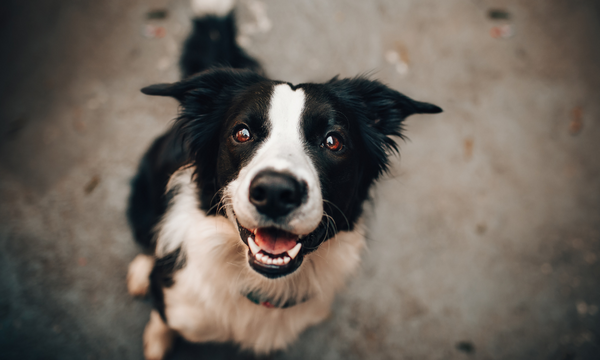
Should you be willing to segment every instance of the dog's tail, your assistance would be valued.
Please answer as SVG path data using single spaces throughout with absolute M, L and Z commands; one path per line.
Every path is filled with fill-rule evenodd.
M 180 62 L 181 70 L 184 78 L 207 69 L 220 66 L 249 69 L 262 74 L 262 70 L 257 62 L 246 54 L 236 43 L 236 32 L 233 9 L 236 0 L 192 0 L 191 2 L 195 17 L 193 21 L 193 30 L 185 43 Z M 187 155 L 183 152 L 176 133 L 171 130 L 156 140 L 142 160 L 136 176 L 132 182 L 132 192 L 130 196 L 127 214 L 134 233 L 135 239 L 148 251 L 153 251 L 155 247 L 154 234 L 154 228 L 160 220 L 167 208 L 167 200 L 164 194 L 170 175 L 187 162 Z
M 190 0 L 195 17 L 191 34 L 185 42 L 180 62 L 180 66 L 183 78 L 185 78 L 209 68 L 223 66 L 237 68 L 246 68 L 262 74 L 261 66 L 240 48 L 235 40 L 237 36 L 233 9 L 235 4 L 235 0 Z

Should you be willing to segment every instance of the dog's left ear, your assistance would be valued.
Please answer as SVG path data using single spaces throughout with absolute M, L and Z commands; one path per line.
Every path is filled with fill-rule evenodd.
M 209 100 L 215 100 L 215 96 L 219 95 L 223 91 L 234 86 L 241 86 L 265 80 L 262 76 L 254 72 L 248 70 L 227 68 L 213 68 L 204 71 L 175 83 L 164 83 L 152 85 L 142 88 L 141 92 L 147 95 L 156 96 L 168 96 L 176 99 L 183 103 L 186 97 L 196 99 L 205 97 Z
M 167 96 L 175 98 L 181 103 L 178 116 L 173 126 L 177 137 L 185 149 L 191 163 L 195 164 L 202 191 L 201 197 L 202 207 L 206 209 L 211 209 L 213 200 L 217 199 L 214 195 L 217 190 L 214 180 L 216 176 L 216 160 L 218 155 L 219 143 L 218 133 L 234 98 L 236 94 L 257 83 L 265 81 L 265 77 L 248 70 L 225 68 L 212 68 L 178 82 L 167 84 L 157 84 L 146 87 L 141 90 L 144 94 L 158 96 Z
M 181 101 L 184 93 L 194 88 L 195 86 L 193 82 L 184 80 L 179 82 L 173 83 L 164 83 L 156 84 L 145 87 L 141 89 L 141 92 L 147 95 L 156 96 L 168 96 L 173 97 Z
M 376 178 L 388 169 L 388 153 L 398 151 L 398 146 L 393 136 L 404 138 L 402 124 L 405 118 L 414 114 L 433 114 L 442 112 L 441 108 L 432 104 L 414 100 L 378 82 L 361 77 L 341 80 L 336 77 L 327 83 L 347 110 L 352 112 L 358 122 L 365 147 L 374 171 L 373 177 Z
M 349 102 L 355 105 L 362 105 L 366 111 L 366 115 L 371 121 L 372 126 L 396 125 L 407 117 L 414 114 L 432 114 L 439 113 L 443 111 L 440 107 L 429 103 L 414 100 L 386 86 L 378 81 L 360 77 L 349 79 L 339 79 L 335 77 L 328 83 L 343 102 Z

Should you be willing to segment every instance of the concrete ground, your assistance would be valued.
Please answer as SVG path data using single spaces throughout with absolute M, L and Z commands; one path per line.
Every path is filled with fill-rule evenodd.
M 446 112 L 433 116 L 413 116 L 407 122 L 408 137 L 390 175 L 374 190 L 374 204 L 368 224 L 369 244 L 361 270 L 337 298 L 331 318 L 309 330 L 287 351 L 273 355 L 273 359 L 542 359 L 563 360 L 600 359 L 600 4 L 595 1 L 435 0 L 318 1 L 239 0 L 238 13 L 242 44 L 263 63 L 270 77 L 294 82 L 323 81 L 337 74 L 347 77 L 366 72 L 412 97 L 440 105 Z M 177 112 L 174 100 L 145 97 L 137 90 L 148 84 L 178 80 L 178 51 L 190 27 L 188 0 L 4 0 L 0 5 L 0 221 L 0 359 L 142 359 L 142 333 L 151 304 L 128 297 L 124 280 L 128 263 L 138 252 L 125 219 L 126 199 L 137 162 L 153 138 L 165 130 Z M 231 346 L 179 344 L 172 359 L 248 357 Z M 165 19 L 148 19 L 150 10 L 166 9 Z

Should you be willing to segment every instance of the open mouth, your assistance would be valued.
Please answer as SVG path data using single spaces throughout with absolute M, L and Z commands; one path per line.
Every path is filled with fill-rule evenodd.
M 252 229 L 246 229 L 238 224 L 239 231 L 243 240 L 249 248 L 249 264 L 254 270 L 267 277 L 271 278 L 275 278 L 287 275 L 295 271 L 302 264 L 303 256 L 300 252 L 302 245 L 300 241 L 301 237 L 286 231 L 271 227 Z

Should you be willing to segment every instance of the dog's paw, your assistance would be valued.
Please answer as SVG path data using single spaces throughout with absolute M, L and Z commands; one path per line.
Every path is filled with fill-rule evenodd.
M 152 310 L 150 316 L 150 320 L 146 326 L 143 336 L 144 346 L 144 356 L 146 360 L 162 360 L 171 349 L 173 344 L 175 334 L 164 322 L 156 310 Z
M 149 255 L 139 254 L 130 264 L 128 269 L 127 282 L 128 292 L 133 296 L 138 296 L 142 297 L 147 295 L 150 283 L 149 277 L 154 265 L 155 259 L 154 257 Z

